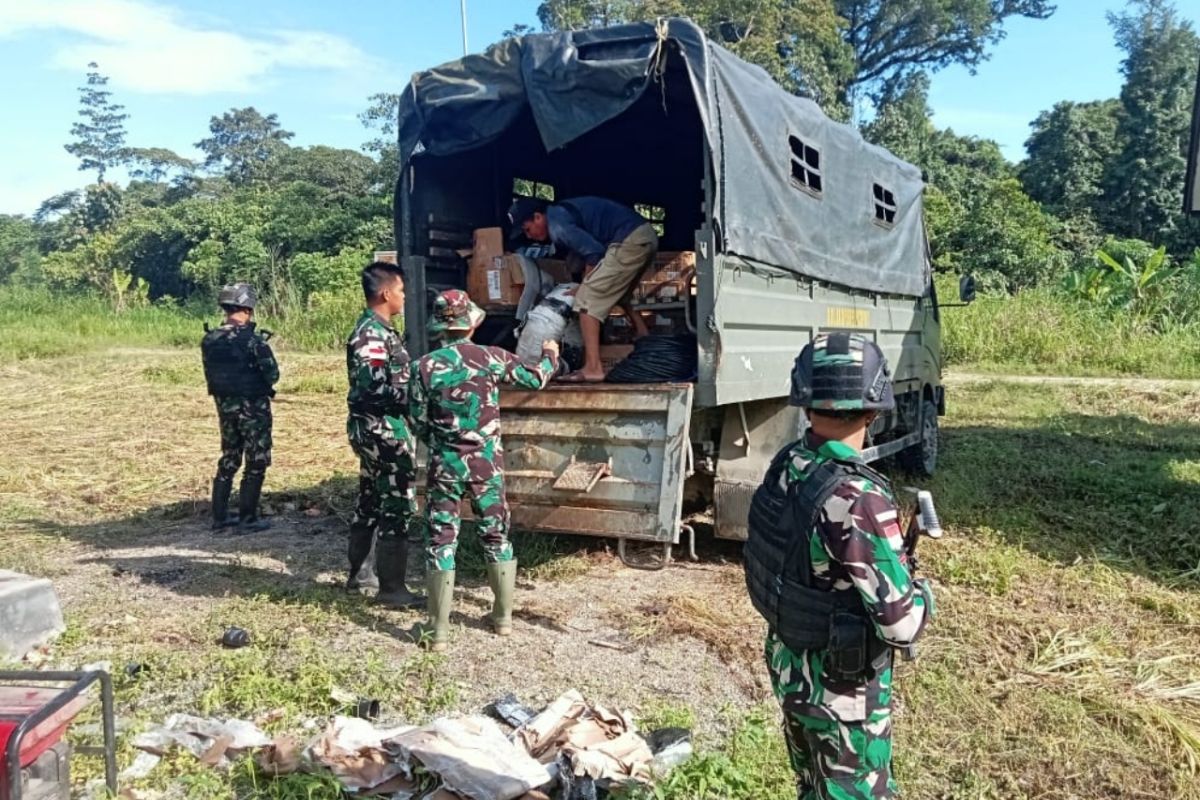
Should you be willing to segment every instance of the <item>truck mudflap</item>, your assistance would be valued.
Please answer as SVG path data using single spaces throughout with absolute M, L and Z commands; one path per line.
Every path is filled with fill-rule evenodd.
M 514 529 L 537 532 L 562 533 L 618 538 L 623 559 L 625 539 L 664 545 L 664 564 L 683 527 L 680 520 L 684 482 L 692 466 L 688 431 L 694 391 L 691 384 L 609 385 L 552 385 L 541 391 L 503 390 L 501 396 L 506 488 Z

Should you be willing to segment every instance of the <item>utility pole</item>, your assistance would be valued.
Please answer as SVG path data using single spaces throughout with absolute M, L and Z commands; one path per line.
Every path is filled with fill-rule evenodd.
M 467 15 L 466 0 L 460 0 L 462 34 L 463 48 L 463 54 L 465 57 L 468 53 Z

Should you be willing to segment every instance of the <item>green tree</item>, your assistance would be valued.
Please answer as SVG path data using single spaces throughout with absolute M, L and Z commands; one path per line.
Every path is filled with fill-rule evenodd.
M 932 111 L 928 104 L 929 78 L 927 74 L 918 72 L 890 81 L 880 95 L 876 114 L 873 120 L 863 127 L 863 134 L 868 140 L 885 148 L 906 161 L 925 167 L 929 148 L 936 131 L 930 120 Z
M 1190 23 L 1181 18 L 1169 0 L 1132 0 L 1125 13 L 1108 15 L 1118 45 L 1126 55 L 1121 68 L 1126 81 L 1121 92 L 1116 136 L 1121 149 L 1106 176 L 1106 228 L 1119 235 L 1171 244 L 1174 252 L 1188 251 L 1196 242 L 1181 210 L 1191 105 L 1200 53 L 1200 42 Z
M 928 184 L 925 201 L 927 226 L 935 270 L 975 275 L 983 290 L 1012 292 L 1060 280 L 1071 258 L 1061 245 L 1062 226 L 1025 193 L 996 143 L 990 140 L 956 135 L 953 131 L 935 129 L 924 116 L 923 80 L 915 80 L 907 91 L 883 106 L 879 117 L 867 128 L 868 136 L 922 167 Z
M 935 269 L 943 271 L 975 275 L 983 290 L 1015 292 L 1028 288 L 1060 281 L 1067 270 L 1068 256 L 1056 243 L 1058 223 L 1026 195 L 1015 177 L 988 181 L 981 180 L 974 191 L 955 201 L 935 186 L 927 191 L 926 210 Z
M 544 30 L 578 29 L 674 15 L 691 17 L 714 39 L 726 42 L 740 56 L 763 67 L 790 90 L 810 94 L 833 116 L 842 118 L 857 93 L 864 90 L 877 101 L 887 85 L 922 71 L 933 71 L 955 63 L 973 69 L 987 58 L 987 48 L 1004 37 L 1003 23 L 1012 16 L 1046 19 L 1055 9 L 1047 0 L 542 0 L 537 13 Z
M 126 151 L 130 177 L 158 183 L 167 177 L 174 170 L 180 175 L 191 175 L 196 169 L 196 163 L 166 148 L 153 147 L 149 148 L 130 148 Z
M 197 142 L 195 146 L 207 155 L 203 165 L 208 170 L 221 173 L 236 187 L 264 180 L 268 176 L 270 162 L 289 146 L 285 142 L 295 134 L 281 128 L 276 114 L 262 115 L 253 107 L 232 109 L 219 117 L 212 117 L 209 124 L 210 136 Z
M 126 155 L 124 122 L 128 117 L 122 106 L 111 101 L 112 93 L 105 88 L 109 79 L 98 72 L 98 66 L 94 61 L 88 64 L 90 71 L 87 75 L 87 84 L 79 88 L 80 96 L 80 121 L 73 125 L 70 132 L 76 141 L 64 145 L 66 151 L 80 160 L 79 170 L 97 170 L 97 183 L 102 183 L 107 170 L 124 162 Z
M 42 252 L 47 253 L 56 250 L 70 249 L 85 243 L 91 235 L 111 230 L 124 212 L 124 193 L 115 183 L 90 184 L 83 190 L 73 190 L 56 195 L 43 202 L 32 217 L 39 230 Z
M 0 215 L 0 281 L 7 282 L 19 277 L 30 278 L 35 274 L 40 256 L 37 231 L 32 221 L 24 216 L 10 215 Z
M 842 24 L 830 0 L 546 0 L 539 5 L 538 16 L 545 31 L 599 27 L 634 21 L 651 21 L 660 17 L 683 16 L 691 18 L 712 38 L 723 43 L 741 57 L 764 68 L 773 78 L 790 91 L 812 97 L 834 118 L 848 118 L 849 108 L 844 101 L 845 88 L 853 78 L 853 52 L 842 39 Z
M 1041 113 L 1031 125 L 1032 132 L 1025 145 L 1028 156 L 1020 168 L 1020 178 L 1028 194 L 1053 213 L 1063 217 L 1095 219 L 1103 205 L 1105 171 L 1113 163 L 1118 152 L 1117 125 L 1119 105 L 1116 99 L 1083 103 L 1059 102 L 1050 110 Z
M 845 40 L 853 48 L 855 68 L 851 86 L 871 89 L 918 71 L 936 71 L 952 64 L 959 64 L 973 70 L 988 57 L 987 48 L 1004 37 L 1003 23 L 1011 17 L 1048 18 L 1056 8 L 1047 0 L 834 0 L 835 11 L 846 21 Z
M 636 19 L 640 11 L 640 7 L 647 4 L 634 0 L 549 0 L 540 4 L 537 13 L 544 30 L 574 30 L 598 27 L 606 27 L 627 22 Z
M 369 105 L 367 109 L 359 114 L 358 118 L 365 128 L 376 133 L 375 137 L 363 144 L 363 149 L 376 155 L 377 160 L 374 181 L 387 191 L 395 182 L 399 172 L 399 160 L 397 122 L 399 113 L 400 94 L 391 93 L 375 93 L 368 98 Z M 507 31 L 506 36 L 515 31 Z M 524 29 L 529 26 L 516 26 Z
M 273 164 L 271 177 L 274 184 L 284 184 L 299 181 L 315 185 L 334 197 L 341 198 L 352 198 L 378 191 L 377 180 L 377 163 L 370 157 L 354 150 L 317 145 L 309 148 L 289 148 L 279 153 Z

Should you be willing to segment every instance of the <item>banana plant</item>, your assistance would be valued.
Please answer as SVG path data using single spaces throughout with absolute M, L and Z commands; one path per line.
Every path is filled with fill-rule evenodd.
M 1113 293 L 1123 295 L 1125 307 L 1136 313 L 1144 312 L 1155 287 L 1169 276 L 1171 269 L 1166 257 L 1165 247 L 1161 247 L 1156 250 L 1140 265 L 1128 256 L 1119 261 L 1103 250 L 1097 251 L 1096 256 L 1099 263 L 1109 270 L 1104 280 L 1113 288 Z

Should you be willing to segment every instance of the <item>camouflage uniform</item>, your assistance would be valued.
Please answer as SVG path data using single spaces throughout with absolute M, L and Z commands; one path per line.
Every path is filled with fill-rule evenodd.
M 347 432 L 350 443 L 360 462 L 359 493 L 351 531 L 363 531 L 383 537 L 404 536 L 415 511 L 415 443 L 404 417 L 408 401 L 408 380 L 410 360 L 400 335 L 387 321 L 368 308 L 359 318 L 346 346 L 347 372 L 349 382 Z
M 214 395 L 219 421 L 222 453 L 217 465 L 217 478 L 223 480 L 232 480 L 245 459 L 245 474 L 263 474 L 271 464 L 272 432 L 271 394 L 251 397 Z M 279 368 L 272 351 L 262 335 L 251 330 L 248 350 L 251 357 L 249 369 L 257 370 L 266 386 L 272 386 L 279 381 Z M 206 333 L 205 340 L 224 338 L 233 339 L 246 334 L 245 327 L 226 323 Z M 206 351 L 202 350 L 206 371 L 211 369 Z
M 803 800 L 889 798 L 897 790 L 891 775 L 891 724 L 892 652 L 871 677 L 860 681 L 839 680 L 825 670 L 827 650 L 791 651 L 772 630 L 766 638 L 765 654 L 774 692 L 783 709 L 789 755 Z M 856 588 L 882 640 L 901 647 L 914 641 L 924 624 L 931 595 L 916 589 L 907 568 L 898 516 L 889 487 L 857 476 L 842 483 L 823 506 L 809 547 L 815 588 L 832 591 Z M 801 479 L 810 462 L 834 459 L 845 462 L 859 458 L 856 450 L 838 441 L 821 441 L 813 433 L 793 447 L 780 482 L 783 489 Z
M 431 570 L 454 570 L 460 522 L 459 505 L 464 496 L 470 500 L 489 563 L 511 561 L 514 555 L 508 538 L 509 516 L 503 481 L 503 455 L 500 432 L 499 385 L 503 383 L 536 390 L 546 386 L 557 368 L 556 358 L 545 352 L 537 364 L 524 363 L 508 351 L 459 338 L 421 358 L 413 367 L 409 414 L 416 432 L 429 446 L 427 505 L 427 560 Z

